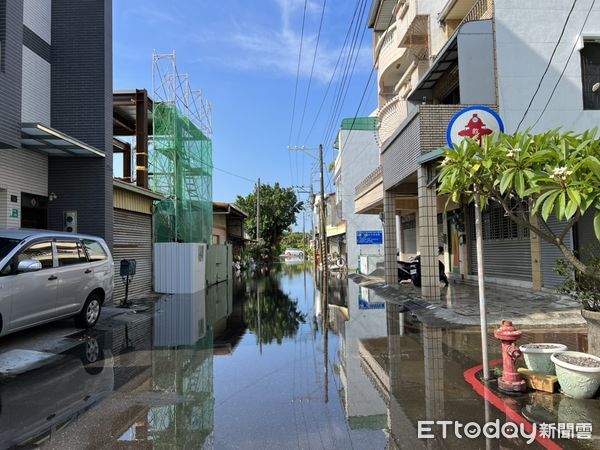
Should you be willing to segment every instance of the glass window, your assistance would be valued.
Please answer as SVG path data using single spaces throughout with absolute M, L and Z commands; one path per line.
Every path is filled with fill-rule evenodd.
M 13 239 L 0 237 L 0 260 L 1 260 L 9 254 L 21 241 L 18 239 Z
M 59 266 L 65 266 L 75 264 L 83 263 L 87 262 L 87 258 L 82 246 L 81 243 L 73 241 L 57 241 L 56 246 L 57 250 L 57 254 Z
M 106 260 L 108 256 L 102 246 L 99 242 L 92 240 L 86 239 L 82 241 L 88 255 L 89 261 L 94 262 L 99 261 Z
M 17 266 L 20 261 L 30 260 L 37 260 L 42 264 L 42 268 L 44 269 L 53 267 L 53 259 L 52 244 L 48 241 L 43 242 L 38 242 L 33 244 L 23 251 L 17 255 Z

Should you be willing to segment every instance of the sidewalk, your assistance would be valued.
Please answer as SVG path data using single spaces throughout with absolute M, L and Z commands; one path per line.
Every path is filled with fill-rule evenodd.
M 387 285 L 379 278 L 372 278 L 357 274 L 349 274 L 349 279 L 363 287 L 367 288 L 378 297 L 386 301 L 403 305 L 421 322 L 431 326 L 445 327 L 476 326 L 480 324 L 478 289 L 477 285 L 468 281 L 452 280 L 448 288 L 441 287 L 440 302 L 430 302 L 421 297 L 420 290 L 411 284 Z M 573 300 L 550 293 L 488 283 L 486 287 L 486 300 L 488 326 L 499 326 L 503 320 L 512 320 L 515 325 L 530 327 L 558 326 L 563 327 L 585 327 L 586 323 L 580 312 L 581 306 Z

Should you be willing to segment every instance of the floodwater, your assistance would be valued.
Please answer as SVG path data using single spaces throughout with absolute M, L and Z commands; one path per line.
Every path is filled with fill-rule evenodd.
M 482 424 L 515 422 L 590 423 L 600 428 L 600 414 L 589 403 L 539 393 L 512 398 L 498 393 L 492 382 L 487 390 L 472 369 L 481 361 L 478 329 L 433 329 L 417 322 L 398 305 L 384 302 L 341 275 L 333 274 L 328 287 L 329 306 L 324 309 L 317 284 L 307 267 L 280 265 L 267 274 L 237 277 L 232 283 L 222 283 L 198 294 L 168 296 L 136 314 L 105 310 L 105 319 L 92 331 L 68 336 L 73 345 L 28 372 L 0 379 L 0 447 L 22 446 L 63 449 L 154 448 L 192 449 L 199 448 L 246 449 L 522 448 L 552 448 L 548 441 L 527 442 L 527 436 L 466 436 L 464 431 L 455 432 L 454 422 Z M 598 430 L 593 430 L 591 439 L 555 439 L 564 448 L 598 448 Z M 550 334 L 533 330 L 527 333 L 532 340 L 574 341 L 573 332 Z M 419 439 L 419 421 L 453 421 L 443 437 L 443 426 L 434 423 L 421 430 L 429 439 Z M 491 355 L 498 358 L 500 348 L 492 341 Z

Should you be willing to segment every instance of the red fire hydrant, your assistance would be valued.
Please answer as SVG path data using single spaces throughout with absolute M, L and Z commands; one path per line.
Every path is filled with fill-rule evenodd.
M 506 320 L 502 322 L 501 327 L 495 333 L 495 337 L 502 341 L 503 375 L 498 381 L 498 385 L 499 389 L 509 392 L 522 392 L 526 390 L 526 384 L 516 369 L 516 360 L 521 357 L 521 353 L 515 343 L 521 337 L 522 332 L 515 329 L 511 321 Z

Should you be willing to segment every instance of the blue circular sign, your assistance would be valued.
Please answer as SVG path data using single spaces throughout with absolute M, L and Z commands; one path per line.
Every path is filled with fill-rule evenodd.
M 496 111 L 484 106 L 472 106 L 463 109 L 456 113 L 448 124 L 446 135 L 447 143 L 450 148 L 453 148 L 455 143 L 458 143 L 467 137 L 480 140 L 482 136 L 504 131 L 504 125 L 500 117 Z

